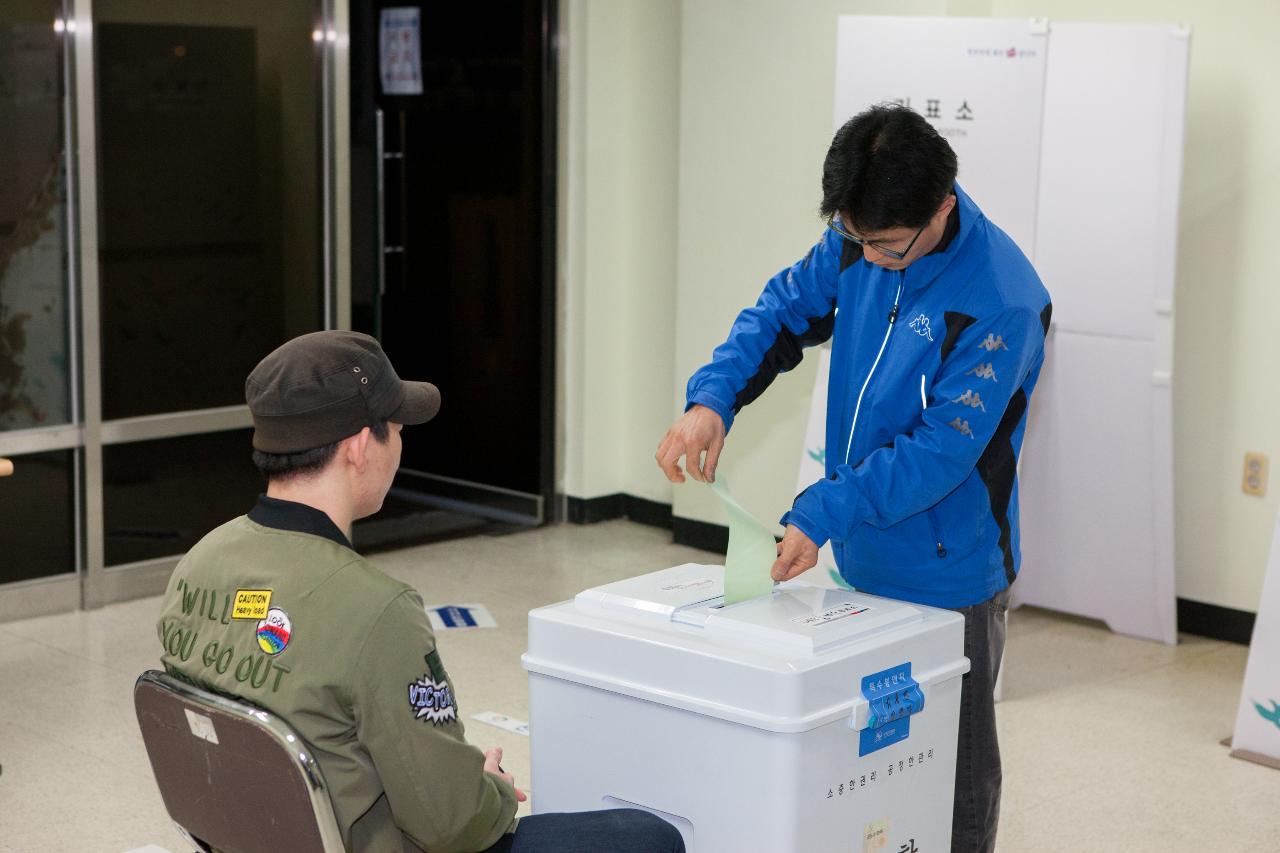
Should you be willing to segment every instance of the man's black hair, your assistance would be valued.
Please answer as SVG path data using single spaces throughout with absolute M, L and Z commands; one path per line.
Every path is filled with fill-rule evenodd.
M 316 473 L 324 469 L 334 457 L 341 441 L 337 441 L 323 446 L 289 454 L 279 454 L 260 451 L 255 449 L 252 454 L 253 462 L 267 482 L 287 479 Z M 390 428 L 386 420 L 370 426 L 371 433 L 376 440 L 384 444 L 389 440 Z
M 923 227 L 952 190 L 957 172 L 957 159 L 950 145 L 923 117 L 909 108 L 894 104 L 879 104 L 853 117 L 836 132 L 824 162 L 822 185 L 823 196 L 820 211 L 824 219 L 840 212 L 848 213 L 856 230 L 871 234 L 895 227 Z

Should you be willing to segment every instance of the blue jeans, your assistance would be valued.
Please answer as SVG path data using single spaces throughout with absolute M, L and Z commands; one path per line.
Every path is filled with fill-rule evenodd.
M 951 853 L 989 853 L 994 849 L 998 822 L 1002 775 L 994 706 L 994 689 L 1005 644 L 1005 615 L 1008 609 L 1009 593 L 1006 589 L 985 602 L 955 610 L 965 616 L 964 653 L 970 660 L 970 672 L 963 676 L 959 722 Z
M 663 820 L 645 811 L 634 809 L 615 809 L 599 811 L 542 814 L 521 818 L 514 834 L 507 835 L 483 853 L 684 853 L 685 846 L 678 830 Z

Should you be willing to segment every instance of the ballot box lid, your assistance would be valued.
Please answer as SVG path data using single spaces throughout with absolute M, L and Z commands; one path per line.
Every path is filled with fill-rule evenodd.
M 847 712 L 857 700 L 861 677 L 910 662 L 915 672 L 935 678 L 956 677 L 968 669 L 963 656 L 963 617 L 952 612 L 845 590 L 808 585 L 802 579 L 776 585 L 770 594 L 725 606 L 723 566 L 687 564 L 584 590 L 571 601 L 531 611 L 525 667 L 534 671 L 783 731 L 797 731 Z
M 785 658 L 812 656 L 818 652 L 873 633 L 922 621 L 925 613 L 917 606 L 887 599 L 877 599 L 848 590 L 812 586 L 799 581 L 776 585 L 771 594 L 728 605 L 724 603 L 724 566 L 687 564 L 673 568 L 620 581 L 578 593 L 574 605 L 584 612 L 610 618 L 659 625 L 665 622 L 700 627 L 707 638 L 758 648 L 763 652 Z

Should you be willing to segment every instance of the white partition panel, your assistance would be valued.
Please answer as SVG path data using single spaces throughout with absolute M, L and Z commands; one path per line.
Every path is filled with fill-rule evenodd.
M 1155 301 L 1172 299 L 1172 266 L 1180 172 L 1186 73 L 1186 36 L 1165 26 L 1053 23 L 1046 83 L 1035 264 L 1054 296 L 1054 318 L 1059 328 L 1150 340 L 1155 337 Z
M 1250 650 L 1232 742 L 1232 756 L 1254 761 L 1280 769 L 1280 517 L 1275 528 L 1259 606 L 1251 640 Z
M 1047 69 L 1035 263 L 1054 300 L 1054 337 L 1041 386 L 1035 395 L 1022 469 L 1023 571 L 1015 592 L 1018 601 L 1105 619 L 1114 630 L 1170 643 L 1176 642 L 1172 459 L 1172 302 L 1188 53 L 1188 31 L 1164 25 L 1052 24 Z
M 1156 491 L 1152 479 L 1159 465 L 1151 438 L 1157 414 L 1150 405 L 1151 349 L 1146 342 L 1079 334 L 1059 329 L 1051 336 L 1024 447 L 1020 474 L 1023 564 L 1015 589 L 1020 600 L 1104 620 L 1116 632 L 1172 641 L 1175 626 L 1174 597 L 1161 572 L 1151 571 L 1157 563 L 1158 506 L 1149 497 Z
M 906 104 L 925 116 L 953 146 L 959 161 L 959 182 L 1030 256 L 1034 241 L 1047 25 L 1043 22 L 985 19 L 847 16 L 839 18 L 835 110 L 835 127 L 873 104 L 892 101 Z

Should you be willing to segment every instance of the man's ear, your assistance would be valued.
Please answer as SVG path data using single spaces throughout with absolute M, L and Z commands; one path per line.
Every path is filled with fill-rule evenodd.
M 957 199 L 955 194 L 951 193 L 944 199 L 937 212 L 940 215 L 944 217 L 948 216 L 957 203 Z
M 363 473 L 368 463 L 368 445 L 372 435 L 370 428 L 366 426 L 358 433 L 343 440 L 341 450 L 347 462 L 359 473 Z

